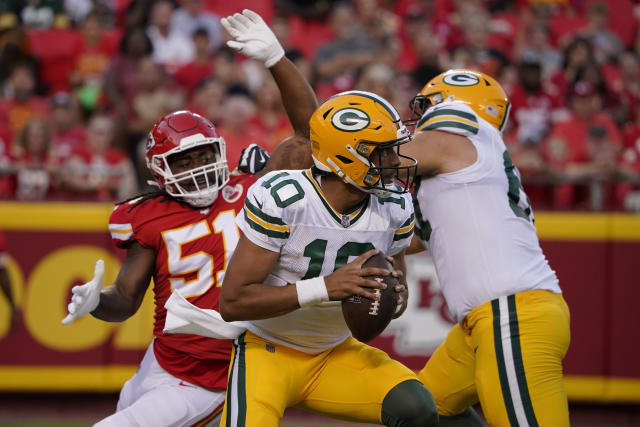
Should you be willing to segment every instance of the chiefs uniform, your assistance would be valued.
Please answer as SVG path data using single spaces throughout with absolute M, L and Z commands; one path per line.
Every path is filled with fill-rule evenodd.
M 252 175 L 232 175 L 228 184 L 221 190 L 217 200 L 210 208 L 196 209 L 170 199 L 165 200 L 161 196 L 145 201 L 135 199 L 116 207 L 110 218 L 109 229 L 115 245 L 125 248 L 134 240 L 146 248 L 153 249 L 157 257 L 153 275 L 154 283 L 155 315 L 153 349 L 158 362 L 168 373 L 203 387 L 218 389 L 226 389 L 226 379 L 231 342 L 183 334 L 162 334 L 166 313 L 164 305 L 174 289 L 179 289 L 192 304 L 202 308 L 217 308 L 220 288 L 226 264 L 238 241 L 239 233 L 233 221 L 242 208 L 246 191 L 255 179 Z
M 108 227 L 114 243 L 121 248 L 127 248 L 133 241 L 155 252 L 156 258 L 153 274 L 155 307 L 154 326 L 154 338 L 145 355 L 136 374 L 122 388 L 115 413 L 95 425 L 100 427 L 113 426 L 192 425 L 217 425 L 224 402 L 231 342 L 186 334 L 166 334 L 162 332 L 166 316 L 164 305 L 175 288 L 193 304 L 201 308 L 218 309 L 219 293 L 227 262 L 239 240 L 239 232 L 235 224 L 235 218 L 241 211 L 247 190 L 255 180 L 254 176 L 234 173 L 227 184 L 220 189 L 216 201 L 208 208 L 191 207 L 170 197 L 161 195 L 146 200 L 139 198 L 116 206 L 111 216 Z

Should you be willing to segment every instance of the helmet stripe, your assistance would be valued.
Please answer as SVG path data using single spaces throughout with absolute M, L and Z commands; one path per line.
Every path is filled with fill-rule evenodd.
M 347 95 L 353 95 L 360 96 L 371 99 L 380 104 L 389 112 L 392 117 L 394 121 L 400 120 L 399 115 L 394 107 L 386 100 L 378 95 L 370 92 L 354 90 L 342 92 L 331 97 L 330 99 L 340 96 Z

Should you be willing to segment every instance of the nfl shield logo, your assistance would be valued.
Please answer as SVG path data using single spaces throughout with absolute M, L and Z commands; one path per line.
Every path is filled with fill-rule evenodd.
M 342 215 L 341 220 L 341 225 L 345 228 L 349 227 L 350 225 L 350 217 L 347 215 Z

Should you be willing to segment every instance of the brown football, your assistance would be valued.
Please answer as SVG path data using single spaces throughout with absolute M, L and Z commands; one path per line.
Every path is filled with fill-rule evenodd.
M 387 326 L 396 310 L 397 305 L 398 293 L 394 290 L 397 280 L 392 275 L 381 277 L 373 277 L 375 280 L 382 281 L 387 284 L 387 288 L 383 290 L 378 290 L 380 293 L 380 300 L 376 301 L 358 296 L 353 296 L 342 301 L 342 312 L 346 323 L 355 338 L 362 342 L 367 342 L 378 336 Z M 364 263 L 362 267 L 374 267 L 385 268 L 391 270 L 392 268 L 382 252 L 371 257 Z

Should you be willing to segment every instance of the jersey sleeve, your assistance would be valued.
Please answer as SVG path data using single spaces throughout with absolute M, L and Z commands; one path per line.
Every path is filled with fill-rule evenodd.
M 140 220 L 136 218 L 136 214 L 140 208 L 131 210 L 132 205 L 139 200 L 135 200 L 117 205 L 110 216 L 108 227 L 113 243 L 120 248 L 125 248 L 134 241 L 136 241 L 145 247 L 151 247 L 152 243 L 149 237 L 144 235 L 139 224 Z
M 448 132 L 468 137 L 470 137 L 478 134 L 480 128 L 477 116 L 470 107 L 460 102 L 444 102 L 433 107 L 427 110 L 418 122 L 416 128 L 416 132 L 431 130 L 436 130 Z
M 387 251 L 387 255 L 392 256 L 396 255 L 409 246 L 414 232 L 415 222 L 415 217 L 411 197 L 407 194 L 402 194 L 403 204 L 390 206 L 391 210 L 391 225 L 394 229 L 394 233 L 390 248 Z
M 237 225 L 247 238 L 257 245 L 268 250 L 275 252 L 280 252 L 281 247 L 285 244 L 290 234 L 290 226 L 283 220 L 284 210 L 283 206 L 278 206 L 278 202 L 272 193 L 272 184 L 277 181 L 278 175 L 272 173 L 266 175 L 258 181 L 248 190 L 242 212 L 236 219 Z

